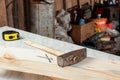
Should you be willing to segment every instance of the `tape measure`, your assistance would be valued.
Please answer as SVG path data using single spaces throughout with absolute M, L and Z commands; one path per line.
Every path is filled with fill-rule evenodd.
M 7 41 L 12 41 L 20 39 L 19 34 L 19 32 L 11 30 L 7 31 L 4 31 L 2 34 L 4 40 Z

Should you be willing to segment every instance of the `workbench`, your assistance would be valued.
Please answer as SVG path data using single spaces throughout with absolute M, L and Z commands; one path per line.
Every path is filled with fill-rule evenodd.
M 90 80 L 119 80 L 120 78 L 120 57 L 103 52 L 87 48 L 87 58 L 80 62 L 74 65 L 63 68 L 60 67 L 55 64 L 50 63 L 45 60 L 38 62 L 34 61 L 34 58 L 33 61 L 26 60 L 18 60 L 15 62 L 13 62 L 17 64 L 11 64 L 3 63 L 1 60 L 3 59 L 0 59 L 0 80 L 67 80 Z M 61 41 L 46 37 L 35 34 L 21 30 L 5 26 L 0 28 L 0 54 L 2 53 L 1 51 L 3 47 L 8 47 L 8 51 L 10 52 L 11 51 L 12 53 L 12 49 L 17 51 L 18 49 L 22 49 L 24 53 L 24 51 L 26 51 L 38 53 L 41 51 L 37 49 L 27 45 L 23 42 L 26 40 L 31 40 L 54 48 L 61 51 L 67 52 L 78 49 L 85 48 L 85 47 L 80 46 L 73 44 Z M 19 32 L 21 37 L 19 40 L 13 41 L 5 41 L 2 39 L 2 35 L 1 35 L 3 31 L 7 31 L 5 30 L 14 30 Z

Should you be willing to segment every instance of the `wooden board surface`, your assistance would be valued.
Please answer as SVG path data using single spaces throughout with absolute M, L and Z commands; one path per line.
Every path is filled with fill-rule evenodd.
M 20 60 L 26 60 L 45 63 L 50 64 L 57 64 L 57 62 L 54 62 L 56 61 L 56 57 L 48 54 L 45 52 L 41 51 L 37 51 L 29 49 L 10 47 L 6 47 L 0 46 L 0 56 L 3 60 L 4 52 L 6 55 L 6 53 L 10 55 L 15 58 L 19 59 Z M 27 79 L 32 80 L 60 80 L 62 79 L 53 77 L 45 76 L 44 74 L 44 76 L 41 74 L 42 75 L 38 74 L 40 75 L 29 73 L 25 73 L 21 71 L 20 72 L 16 70 L 16 71 L 9 69 L 5 68 L 7 69 L 3 69 L 3 67 L 1 66 L 2 68 L 0 68 L 0 80 L 10 80 L 8 79 L 13 80 L 27 80 L 25 79 L 29 80 Z M 44 54 L 47 54 L 49 57 L 50 58 L 54 59 L 54 61 L 52 59 L 51 63 L 50 63 Z M 9 62 L 9 61 L 4 59 L 4 60 Z M 10 77 L 5 77 L 5 76 L 9 76 Z M 1 65 L 3 64 L 0 64 Z
M 35 51 L 23 49 L 22 50 L 18 48 L 14 48 L 14 51 L 13 48 L 7 48 L 6 50 L 0 49 L 3 50 L 0 56 L 0 68 L 3 68 L 9 70 L 24 72 L 29 73 L 42 75 L 52 77 L 58 78 L 64 80 L 80 80 L 78 79 L 87 80 L 119 80 L 120 78 L 120 61 L 114 60 L 100 59 L 89 57 L 86 58 L 86 59 L 79 63 L 72 66 L 70 66 L 63 68 L 60 67 L 55 63 L 52 64 L 50 63 L 46 60 L 34 58 L 34 57 L 37 53 L 30 55 L 32 54 L 30 53 Z M 10 54 L 14 55 L 15 58 L 12 60 L 8 60 L 4 58 L 3 58 L 2 54 L 4 54 L 7 50 Z M 25 52 L 25 54 L 22 53 Z M 26 57 L 28 56 L 29 58 Z M 16 53 L 18 54 L 15 54 Z
M 45 63 L 56 64 L 57 64 L 57 57 L 48 53 L 41 50 L 38 51 L 34 50 L 21 48 L 11 47 L 0 46 L 0 57 L 6 56 L 5 55 L 5 54 L 9 55 L 13 58 L 23 60 L 37 61 Z M 49 61 L 46 56 L 47 55 L 51 60 L 52 58 L 51 63 Z
M 56 65 L 44 63 L 31 61 L 23 60 L 18 60 L 10 61 L 10 62 L 5 60 L 1 58 L 0 59 L 0 63 L 2 68 L 10 70 L 24 72 L 36 74 L 49 76 L 52 77 L 62 78 L 64 80 L 64 79 L 69 80 L 80 80 L 78 79 L 87 80 L 119 80 L 120 78 L 120 62 L 115 61 L 103 60 L 99 59 L 87 58 L 84 62 L 77 64 L 78 65 L 80 65 L 76 67 L 76 65 L 72 66 L 71 67 L 61 68 Z M 105 63 L 101 63 L 101 61 L 103 62 Z M 90 63 L 87 63 L 88 62 Z M 97 64 L 99 65 L 96 65 Z
M 24 74 L 20 72 L 25 72 L 29 74 L 25 74 L 27 76 L 32 73 L 32 74 L 43 75 L 51 77 L 55 77 L 69 80 L 104 80 L 119 80 L 120 76 L 120 57 L 114 55 L 108 54 L 104 52 L 99 51 L 88 48 L 87 49 L 87 58 L 81 62 L 79 63 L 68 67 L 62 68 L 56 65 L 56 63 L 51 64 L 47 59 L 33 58 L 33 54 L 34 56 L 38 53 L 40 57 L 45 52 L 43 52 L 37 49 L 27 45 L 23 42 L 26 40 L 31 40 L 41 44 L 46 45 L 50 47 L 52 47 L 58 50 L 66 52 L 66 53 L 74 50 L 83 48 L 84 47 L 80 46 L 53 39 L 52 39 L 38 35 L 27 32 L 13 28 L 7 27 L 3 27 L 1 28 L 0 29 L 0 33 L 1 33 L 6 30 L 14 30 L 20 32 L 22 39 L 14 41 L 9 42 L 3 40 L 1 34 L 0 37 L 0 45 L 3 46 L 7 46 L 7 49 L 2 49 L 0 46 L 0 52 L 4 53 L 5 52 L 16 54 L 15 57 L 18 57 L 13 60 L 14 61 L 9 61 L 2 58 L 2 56 L 0 56 L 0 70 L 4 68 L 6 69 L 4 70 L 11 70 L 10 74 L 7 75 L 7 72 L 5 72 L 6 74 L 4 78 L 1 78 L 2 75 L 4 75 L 4 72 L 0 71 L 0 80 L 27 80 L 25 79 L 21 79 L 23 78 L 21 77 L 27 78 L 21 75 Z M 37 78 L 39 79 L 33 79 L 34 77 L 30 80 L 40 80 L 40 77 Z M 20 52 L 19 49 L 22 48 L 22 49 Z M 18 76 L 14 74 L 19 74 L 19 76 Z M 55 80 L 50 78 L 49 80 Z M 10 77 L 13 76 L 14 78 L 14 79 Z M 15 71 L 15 73 L 13 72 L 11 71 Z M 18 73 L 19 71 L 20 73 L 20 74 Z M 15 78 L 18 77 L 17 79 Z M 9 79 L 4 79 L 7 78 Z M 30 56 L 31 54 L 32 56 Z M 31 75 L 30 77 L 32 77 Z M 20 76 L 21 78 L 19 78 Z M 43 78 L 42 80 L 44 80 Z M 48 79 L 44 79 L 46 80 Z M 49 56 L 50 58 L 50 55 Z
M 20 72 L 8 70 L 2 69 L 0 69 L 0 80 L 61 80 L 61 79 L 49 77 L 48 76 L 38 75 L 27 73 Z

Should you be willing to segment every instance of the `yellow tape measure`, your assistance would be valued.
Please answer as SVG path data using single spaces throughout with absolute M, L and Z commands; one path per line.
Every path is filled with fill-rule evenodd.
M 3 37 L 3 39 L 6 41 L 10 41 L 17 40 L 21 37 L 19 37 L 19 32 L 11 30 L 7 31 L 5 31 L 2 33 Z

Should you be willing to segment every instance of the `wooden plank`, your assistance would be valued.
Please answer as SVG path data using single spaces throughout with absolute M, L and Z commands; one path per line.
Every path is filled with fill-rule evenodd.
M 25 25 L 24 21 L 25 23 L 24 14 L 24 5 L 23 0 L 6 0 L 7 16 L 8 16 L 8 25 L 12 27 L 15 27 L 20 29 L 25 30 Z
M 45 76 L 41 75 L 37 75 L 33 74 L 20 72 L 7 70 L 3 69 L 0 68 L 0 80 L 62 80 L 57 78 Z M 6 78 L 6 76 L 7 76 L 7 77 Z
M 13 0 L 5 0 L 6 4 L 6 9 L 8 22 L 8 26 L 14 27 L 13 14 L 12 10 L 13 12 L 12 8 L 13 10 Z
M 55 56 L 59 56 L 65 54 L 65 53 L 58 50 L 56 50 L 52 48 L 42 45 L 32 41 L 28 40 L 24 42 L 26 43 L 24 44 L 27 44 L 28 45 L 39 49 L 49 53 Z
M 6 49 L 2 49 L 2 47 L 0 47 L 0 68 L 16 71 L 28 73 L 37 74 L 47 76 L 54 78 L 54 77 L 59 79 L 56 80 L 80 80 L 78 79 L 87 80 L 119 80 L 120 78 L 120 61 L 116 60 L 110 60 L 106 59 L 98 58 L 87 57 L 86 59 L 79 63 L 75 65 L 62 68 L 58 66 L 57 65 L 55 62 L 51 63 L 47 62 L 47 60 L 39 59 L 33 57 L 36 55 L 40 55 L 44 53 L 42 52 L 38 53 L 34 53 L 36 52 L 35 50 L 31 50 L 25 49 L 20 50 L 16 48 L 12 48 L 12 47 Z M 15 58 L 12 59 L 7 59 L 2 55 L 6 52 L 10 54 Z
M 0 14 L 0 26 L 6 26 L 7 24 L 7 18 L 6 13 L 5 0 L 0 0 L 0 11 L 1 9 Z
M 69 80 L 106 80 L 119 80 L 120 72 L 120 57 L 112 55 L 106 53 L 91 49 L 87 48 L 88 53 L 87 51 L 88 56 L 86 59 L 79 63 L 68 67 L 62 68 L 53 63 L 49 63 L 47 59 L 39 58 L 39 60 L 33 58 L 33 54 L 42 54 L 45 52 L 43 52 L 32 47 L 28 46 L 24 44 L 24 40 L 28 39 L 42 44 L 47 46 L 52 47 L 61 51 L 63 51 L 67 52 L 82 48 L 84 47 L 80 46 L 64 42 L 37 35 L 31 33 L 16 29 L 8 27 L 3 27 L 1 28 L 0 29 L 0 33 L 1 33 L 5 30 L 14 30 L 20 32 L 20 33 L 24 39 L 22 39 L 15 41 L 11 42 L 7 42 L 2 40 L 2 36 L 0 39 L 0 44 L 3 46 L 12 47 L 16 47 L 16 48 L 8 49 L 8 48 L 5 50 L 0 47 L 0 52 L 2 53 L 5 51 L 9 52 L 11 54 L 14 52 L 16 54 L 15 57 L 18 56 L 18 57 L 11 61 L 5 60 L 1 61 L 0 59 L 0 67 L 3 68 L 14 70 L 22 72 L 32 73 L 49 76 L 61 78 Z M 16 50 L 17 47 L 27 49 L 31 49 L 29 50 Z M 32 55 L 29 59 L 30 54 L 32 54 Z M 28 57 L 27 59 L 23 57 Z M 19 56 L 20 55 L 22 56 L 22 58 Z M 49 56 L 47 53 L 44 54 L 46 54 Z M 15 60 L 19 59 L 18 60 L 18 61 Z M 24 60 L 22 61 L 20 60 Z M 2 78 L 1 80 L 3 80 Z M 11 80 L 13 80 L 12 78 Z M 31 51 L 32 50 L 34 51 Z M 21 55 L 22 54 L 24 55 Z M 25 60 L 25 63 L 24 61 Z M 8 67 L 10 68 L 7 68 Z
M 53 77 L 59 78 L 65 80 L 80 80 L 78 79 L 87 80 L 119 80 L 120 78 L 120 62 L 118 61 L 113 61 L 98 59 L 89 58 L 82 63 L 83 64 L 78 64 L 74 66 L 63 68 L 58 67 L 57 65 L 49 64 L 38 62 L 31 61 L 25 60 L 18 60 L 16 59 L 12 61 L 8 61 L 4 59 L 0 58 L 0 65 L 1 65 L 0 67 L 6 69 L 10 70 L 23 72 L 37 74 Z

